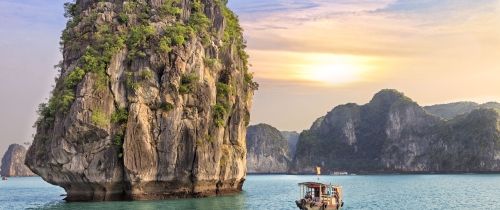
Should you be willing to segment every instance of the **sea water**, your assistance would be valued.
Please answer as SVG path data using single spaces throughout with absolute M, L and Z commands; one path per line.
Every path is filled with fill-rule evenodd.
M 355 176 L 319 176 L 319 182 L 343 185 L 345 205 L 343 209 L 440 209 L 500 209 L 500 175 L 360 175 Z M 198 199 L 187 199 L 163 201 L 104 202 L 96 202 L 68 203 L 62 200 L 65 193 L 63 189 L 46 183 L 40 177 L 22 178 L 11 178 L 7 181 L 0 181 L 0 209 L 72 209 L 76 210 L 85 209 L 103 209 L 107 210 L 124 209 L 144 210 L 171 209 L 187 210 L 192 209 L 212 209 L 216 210 L 225 209 L 231 210 L 246 209 L 264 210 L 269 209 L 297 209 L 294 202 L 300 194 L 297 184 L 301 182 L 312 181 L 318 181 L 317 176 L 269 175 L 249 175 L 244 186 L 244 192 L 239 195 Z

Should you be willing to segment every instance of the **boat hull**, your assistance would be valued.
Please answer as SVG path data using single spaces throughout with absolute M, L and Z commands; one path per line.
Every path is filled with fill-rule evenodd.
M 340 203 L 341 204 L 327 205 L 314 205 L 314 204 L 309 202 L 305 202 L 302 200 L 298 201 L 295 201 L 298 208 L 302 210 L 340 210 L 343 206 L 344 204 L 342 200 Z

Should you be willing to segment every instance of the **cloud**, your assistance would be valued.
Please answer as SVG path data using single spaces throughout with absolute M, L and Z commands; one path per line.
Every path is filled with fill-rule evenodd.
M 472 1 L 468 0 L 398 0 L 388 5 L 384 8 L 383 8 L 376 11 L 383 12 L 414 12 L 418 13 L 431 12 L 451 12 L 478 8 L 485 7 L 489 7 L 489 8 L 497 2 L 497 0 L 476 0 Z
M 420 24 L 421 27 L 433 27 L 441 25 L 447 25 L 460 23 L 468 20 L 473 17 L 487 13 L 495 13 L 498 9 L 499 0 L 477 0 L 473 1 L 465 0 L 399 0 L 383 8 L 373 11 L 373 13 L 384 14 L 389 15 L 394 18 L 401 18 L 412 19 Z
M 273 13 L 287 11 L 296 11 L 300 10 L 309 9 L 321 6 L 321 4 L 316 3 L 312 1 L 304 0 L 294 0 L 290 1 L 278 0 L 271 1 L 267 0 L 255 0 L 251 1 L 245 0 L 235 0 L 230 2 L 230 7 L 233 7 L 238 14 L 256 14 L 264 13 L 268 14 Z
M 276 0 L 269 0 L 264 3 L 281 9 L 270 10 L 257 6 L 249 10 L 238 10 L 248 43 L 250 59 L 256 80 L 260 83 L 260 90 L 256 94 L 252 118 L 252 122 L 268 122 L 282 129 L 300 130 L 309 126 L 312 121 L 336 104 L 350 102 L 366 103 L 373 93 L 383 88 L 395 88 L 407 93 L 423 104 L 432 104 L 466 99 L 479 101 L 500 100 L 496 90 L 500 89 L 500 68 L 498 60 L 500 56 L 500 14 L 498 10 L 499 1 L 489 1 L 433 0 L 411 1 L 407 0 L 389 1 L 309 1 L 321 6 L 306 8 L 288 7 L 284 4 L 275 5 Z M 347 83 L 341 84 L 334 79 L 329 85 L 315 80 L 317 74 L 326 78 L 330 75 L 324 67 L 331 67 L 333 72 L 337 66 L 341 68 L 363 70 Z M 348 56 L 354 58 L 338 62 L 335 58 Z M 248 5 L 255 1 L 246 1 Z M 237 7 L 242 5 L 231 5 Z

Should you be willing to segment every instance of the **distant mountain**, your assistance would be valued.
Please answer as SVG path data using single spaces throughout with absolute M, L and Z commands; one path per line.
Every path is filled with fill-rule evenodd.
M 286 173 L 291 159 L 289 156 L 288 143 L 287 138 L 286 140 L 278 129 L 266 124 L 257 124 L 259 125 L 249 126 L 247 129 L 247 170 L 248 173 Z
M 24 146 L 17 144 L 11 144 L 8 149 L 2 158 L 0 175 L 6 177 L 14 177 L 21 176 L 19 177 L 30 176 L 36 176 L 24 163 L 27 150 Z
M 290 170 L 295 173 L 312 173 L 315 166 L 322 166 L 325 173 L 336 171 L 365 172 L 367 173 L 376 172 L 483 172 L 500 171 L 500 118 L 498 113 L 490 109 L 475 109 L 448 121 L 431 114 L 402 93 L 395 90 L 382 90 L 374 96 L 370 102 L 364 105 L 350 104 L 338 106 L 324 116 L 315 121 L 309 130 L 302 132 L 299 138 L 296 154 Z M 465 104 L 455 107 L 467 107 Z
M 289 154 L 288 156 L 292 158 L 295 156 L 296 147 L 299 137 L 300 134 L 298 132 L 294 131 L 281 131 L 282 136 L 286 139 L 287 139 L 288 145 Z
M 487 103 L 482 104 L 481 103 L 480 108 L 487 109 L 493 109 L 497 111 L 498 113 L 500 110 L 500 103 L 496 102 L 489 102 Z
M 442 104 L 435 105 L 429 106 L 425 106 L 424 109 L 428 112 L 436 116 L 438 116 L 448 120 L 458 116 L 460 115 L 467 114 L 475 110 L 482 108 L 487 108 L 494 109 L 498 111 L 500 111 L 500 103 L 494 102 L 490 102 L 482 104 L 480 104 L 472 102 L 454 102 L 456 103 Z

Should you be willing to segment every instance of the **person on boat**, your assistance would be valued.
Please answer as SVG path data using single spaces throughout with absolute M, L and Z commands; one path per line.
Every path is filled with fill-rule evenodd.
M 336 201 L 337 204 L 340 203 L 339 193 L 337 188 L 335 186 L 334 191 L 334 197 Z
M 312 196 L 310 192 L 307 192 L 306 197 L 305 195 L 305 199 L 312 199 Z
M 326 195 L 330 196 L 331 194 L 332 196 L 332 190 L 329 186 L 326 192 Z

